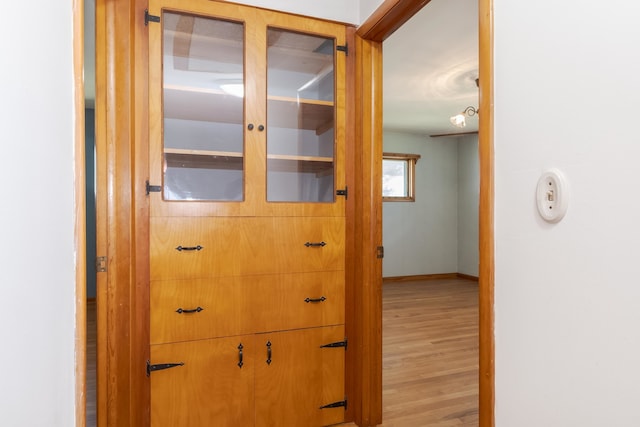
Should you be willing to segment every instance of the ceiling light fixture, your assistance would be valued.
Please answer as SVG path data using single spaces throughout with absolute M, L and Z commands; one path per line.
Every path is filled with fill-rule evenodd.
M 450 116 L 450 121 L 454 126 L 462 128 L 466 126 L 466 117 L 471 117 L 479 113 L 479 109 L 472 106 L 469 106 L 460 113 L 451 117 Z

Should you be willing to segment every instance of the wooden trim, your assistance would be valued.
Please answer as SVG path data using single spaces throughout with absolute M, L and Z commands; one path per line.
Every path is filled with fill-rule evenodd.
M 85 175 L 85 116 L 83 72 L 84 56 L 84 2 L 80 0 L 73 0 L 73 63 L 74 97 L 74 208 L 75 284 L 75 309 L 76 313 L 75 336 L 75 426 L 85 426 L 86 418 L 86 272 L 86 216 Z
M 493 211 L 494 195 L 493 110 L 493 0 L 479 0 L 479 14 L 480 108 L 483 112 L 479 122 L 480 199 L 479 230 L 480 266 L 479 280 L 480 340 L 480 396 L 479 407 L 480 427 L 493 427 L 495 422 L 494 411 L 495 402 L 494 331 L 494 215 Z M 384 40 L 425 5 L 429 0 L 386 0 L 357 31 L 357 35 L 365 39 L 357 46 L 364 45 L 371 41 L 380 42 Z M 381 121 L 382 115 L 364 114 L 361 108 L 356 118 L 356 123 L 363 128 L 372 127 Z M 377 222 L 363 214 L 370 207 L 363 207 L 363 212 L 356 210 L 357 219 L 363 221 L 362 227 L 373 234 L 377 229 Z M 363 67 L 358 70 L 358 78 L 367 78 L 379 64 L 357 58 L 358 63 Z M 379 171 L 375 171 L 376 163 L 364 158 L 362 178 L 366 176 L 379 181 Z M 360 101 L 365 105 L 369 103 L 374 104 L 381 101 L 381 91 L 362 92 Z M 373 139 L 367 139 L 372 136 L 365 134 L 356 140 L 359 145 L 368 146 L 374 144 Z M 361 269 L 365 270 L 375 264 L 372 259 L 363 256 Z M 373 306 L 359 308 L 364 312 L 377 309 Z M 375 248 L 366 246 L 361 253 Z M 371 201 L 381 207 L 382 201 Z M 370 100 L 361 98 L 365 96 L 371 96 Z M 360 427 L 371 424 L 359 423 Z M 368 65 L 373 70 L 365 70 Z M 371 362 L 371 366 L 377 366 L 375 362 Z M 355 52 L 360 56 L 363 52 Z M 374 168 L 368 172 L 366 168 Z M 371 398 L 363 396 L 365 400 Z
M 453 279 L 460 277 L 458 273 L 442 273 L 438 274 L 425 274 L 419 275 L 399 276 L 383 277 L 383 284 L 392 283 L 403 282 L 436 280 Z
M 382 42 L 406 22 L 410 18 L 427 4 L 431 0 L 385 0 L 363 24 L 357 29 L 357 34 L 364 39 L 371 41 Z
M 96 80 L 95 118 L 96 182 L 96 256 L 107 256 L 108 252 L 107 236 L 108 232 L 107 191 L 108 187 L 107 170 L 107 113 L 106 94 L 107 74 L 106 23 L 106 0 L 96 0 L 96 64 L 95 68 Z M 108 409 L 107 392 L 108 364 L 107 337 L 108 339 L 106 313 L 108 308 L 107 291 L 107 280 L 109 272 L 96 274 L 96 328 L 97 332 L 96 353 L 96 419 L 98 427 L 106 427 Z
M 479 0 L 479 74 L 480 108 L 483 112 L 479 121 L 479 155 L 480 177 L 479 226 L 479 254 L 480 258 L 479 275 L 479 368 L 480 372 L 479 385 L 479 427 L 493 427 L 495 423 L 495 378 L 494 301 L 494 181 L 493 104 L 494 100 L 493 87 L 493 0 Z
M 356 256 L 354 260 L 356 270 L 354 292 L 357 341 L 354 352 L 358 362 L 353 368 L 357 368 L 355 395 L 356 399 L 355 420 L 359 426 L 373 426 L 382 423 L 382 261 L 376 257 L 376 248 L 382 244 L 382 182 L 380 175 L 382 168 L 382 100 L 379 95 L 382 91 L 382 47 L 381 43 L 356 37 L 356 80 L 355 84 L 356 96 L 355 145 L 356 169 L 355 214 Z
M 144 281 L 144 254 L 136 248 L 147 236 L 145 225 L 138 220 L 145 213 L 146 201 L 139 193 L 143 192 L 145 171 L 139 168 L 145 149 L 147 128 L 146 111 L 146 56 L 147 46 L 144 19 L 145 3 L 135 0 L 112 1 L 96 0 L 96 113 L 97 187 L 96 210 L 98 255 L 107 257 L 108 272 L 97 274 L 97 317 L 98 339 L 97 344 L 98 426 L 145 426 L 149 424 L 148 384 L 144 368 L 149 346 L 143 342 L 148 331 L 146 301 L 147 285 Z
M 439 280 L 456 279 L 456 278 L 476 281 L 480 280 L 477 276 L 469 275 L 462 273 L 441 273 L 439 274 L 424 274 L 420 275 L 398 276 L 383 277 L 383 285 L 389 283 L 407 282 L 420 281 Z
M 359 261 L 356 246 L 357 239 L 355 215 L 356 209 L 354 196 L 346 199 L 345 218 L 346 233 L 345 252 L 345 334 L 355 345 L 359 340 L 359 320 L 357 312 L 356 288 L 359 284 L 356 280 L 356 267 Z M 350 403 L 347 407 L 345 414 L 345 422 L 355 421 L 355 408 L 361 407 L 361 396 L 356 391 L 359 376 L 357 372 L 358 361 L 357 352 L 345 352 L 345 393 L 349 398 Z M 357 81 L 355 55 L 348 55 L 346 63 L 346 123 L 356 123 L 356 114 L 355 110 L 356 100 L 356 85 Z M 346 185 L 357 193 L 356 176 L 356 144 L 348 143 L 356 138 L 355 126 L 346 126 L 345 133 L 345 172 Z M 355 28 L 348 27 L 346 33 L 347 44 L 355 47 Z
M 401 160 L 412 160 L 416 164 L 421 157 L 421 155 L 417 154 L 392 153 L 388 152 L 383 152 L 383 156 L 384 158 Z

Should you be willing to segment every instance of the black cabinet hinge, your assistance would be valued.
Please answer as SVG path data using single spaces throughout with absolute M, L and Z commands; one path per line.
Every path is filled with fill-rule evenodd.
M 344 339 L 346 340 L 325 344 L 326 345 L 321 345 L 320 348 L 335 348 L 344 347 L 346 352 L 348 342 L 346 338 Z
M 378 246 L 376 249 L 376 257 L 379 259 L 383 259 L 384 257 L 384 247 L 382 246 Z
M 318 409 L 324 409 L 333 408 L 344 407 L 346 411 L 347 407 L 347 400 L 345 397 L 345 400 L 332 403 L 322 406 Z
M 155 185 L 151 185 L 147 179 L 146 184 L 146 195 L 148 195 L 152 192 L 161 192 L 163 187 Z
M 149 14 L 149 13 L 148 9 L 145 9 L 145 26 L 148 26 L 149 22 L 159 23 L 160 21 L 160 16 L 153 15 Z
M 184 362 L 176 363 L 155 364 L 151 365 L 149 360 L 147 360 L 146 365 L 146 369 L 147 377 L 149 377 L 151 372 L 161 370 L 169 369 L 171 368 L 180 366 L 184 366 Z
M 344 196 L 346 200 L 347 198 L 348 200 L 348 188 L 346 185 L 344 189 L 339 189 L 336 191 L 336 195 L 339 196 Z
M 348 55 L 348 44 L 344 44 L 346 45 L 340 45 L 336 46 L 336 50 L 339 51 L 344 52 L 347 57 Z

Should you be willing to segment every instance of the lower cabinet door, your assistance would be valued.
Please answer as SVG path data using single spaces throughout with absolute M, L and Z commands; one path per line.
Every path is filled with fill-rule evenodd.
M 256 335 L 255 386 L 255 425 L 259 427 L 272 427 L 293 426 L 297 427 L 333 425 L 344 421 L 345 408 L 342 404 L 345 400 L 344 389 L 344 364 L 346 347 L 341 344 L 345 341 L 344 326 L 335 326 L 305 329 Z
M 251 350 L 255 337 L 254 335 L 165 344 L 152 345 L 149 369 L 151 392 L 151 427 L 197 426 L 208 427 L 241 427 L 254 425 L 254 367 L 255 361 Z

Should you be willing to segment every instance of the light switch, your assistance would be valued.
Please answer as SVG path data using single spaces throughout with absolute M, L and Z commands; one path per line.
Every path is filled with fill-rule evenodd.
M 537 185 L 536 197 L 538 210 L 542 218 L 548 222 L 555 223 L 561 220 L 564 216 L 566 212 L 568 203 L 568 185 L 562 173 L 556 169 L 551 169 L 544 172 L 539 179 Z

